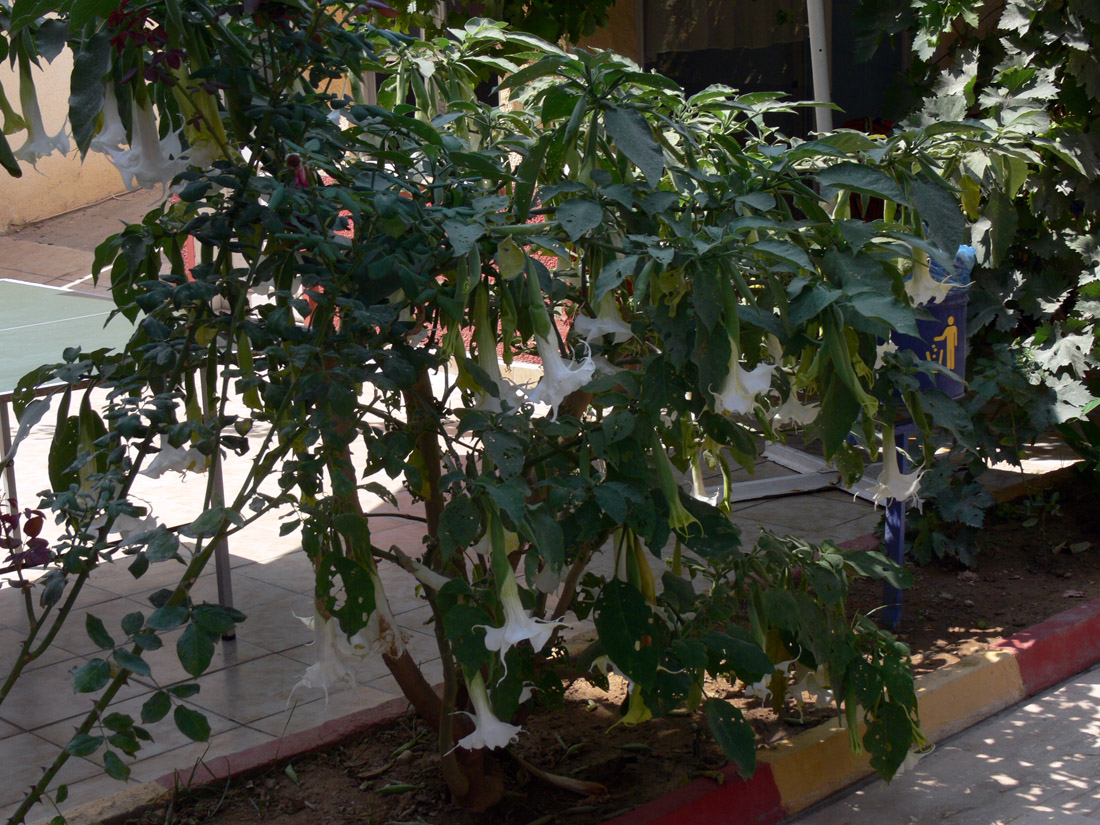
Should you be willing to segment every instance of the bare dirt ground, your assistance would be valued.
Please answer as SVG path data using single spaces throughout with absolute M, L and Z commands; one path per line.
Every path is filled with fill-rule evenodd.
M 715 779 L 724 761 L 699 718 L 686 715 L 658 720 L 631 728 L 615 724 L 625 693 L 623 682 L 614 680 L 608 694 L 579 679 L 571 685 L 564 710 L 534 712 L 512 753 L 498 758 L 506 780 L 505 802 L 485 815 L 454 810 L 439 775 L 433 735 L 410 714 L 388 726 L 373 729 L 329 750 L 312 753 L 231 784 L 190 793 L 172 804 L 131 819 L 127 825 L 162 823 L 232 825 L 338 825 L 360 823 L 375 825 L 594 825 L 701 776 Z M 906 592 L 901 638 L 911 646 L 915 672 L 925 672 L 955 661 L 1083 600 L 1100 597 L 1100 514 L 1094 491 L 1073 475 L 1038 498 L 1000 506 L 978 538 L 978 565 L 971 571 L 950 563 L 915 569 L 914 587 Z M 740 706 L 755 727 L 760 750 L 832 715 L 830 710 L 799 709 L 792 701 L 780 715 L 741 695 L 736 686 L 714 685 L 714 691 Z M 556 788 L 537 778 L 524 762 L 543 771 L 602 784 L 607 793 L 586 797 Z M 865 611 L 881 603 L 879 586 L 860 584 L 853 589 L 852 606 Z

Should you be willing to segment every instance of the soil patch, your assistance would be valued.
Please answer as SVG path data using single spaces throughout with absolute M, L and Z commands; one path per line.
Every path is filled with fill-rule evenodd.
M 433 736 L 412 714 L 359 735 L 334 748 L 307 754 L 230 785 L 194 791 L 173 804 L 128 820 L 127 825 L 162 823 L 230 825 L 352 825 L 510 825 L 595 825 L 699 777 L 715 777 L 725 761 L 701 719 L 684 714 L 630 728 L 616 723 L 626 686 L 613 676 L 607 693 L 579 679 L 570 686 L 564 710 L 533 712 L 512 755 L 499 757 L 506 780 L 506 800 L 488 813 L 479 815 L 454 809 L 439 774 Z M 1071 475 L 1061 485 L 1033 499 L 1003 505 L 989 517 L 978 541 L 978 564 L 973 571 L 945 563 L 914 570 L 915 585 L 905 593 L 900 638 L 911 645 L 915 673 L 928 672 L 984 648 L 1083 600 L 1100 597 L 1100 513 L 1093 492 Z M 754 725 L 760 750 L 834 715 L 834 711 L 790 703 L 779 716 L 729 685 L 715 683 L 711 692 L 736 703 Z M 543 771 L 605 785 L 607 792 L 587 797 L 555 788 L 535 776 L 520 760 Z M 860 584 L 853 588 L 852 605 L 867 612 L 881 603 L 880 587 Z

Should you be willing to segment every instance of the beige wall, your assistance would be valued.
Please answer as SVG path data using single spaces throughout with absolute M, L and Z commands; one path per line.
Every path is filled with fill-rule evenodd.
M 90 153 L 83 165 L 75 149 L 66 158 L 56 153 L 40 159 L 36 168 L 22 163 L 23 177 L 13 178 L 0 168 L 0 232 L 5 232 L 21 224 L 32 222 L 88 205 L 125 190 L 118 172 L 106 157 L 97 153 Z M 47 132 L 53 135 L 65 121 L 68 103 L 69 80 L 72 66 L 70 52 L 64 51 L 50 64 L 43 63 L 44 71 L 34 70 L 39 102 Z M 17 73 L 5 62 L 0 67 L 0 81 L 15 111 L 20 111 Z M 13 151 L 24 144 L 26 132 L 19 132 L 7 137 Z
M 641 57 L 638 53 L 638 32 L 635 12 L 637 0 L 618 0 L 609 11 L 608 25 L 604 28 L 596 31 L 592 36 L 581 39 L 577 45 L 587 49 L 608 49 L 641 63 Z

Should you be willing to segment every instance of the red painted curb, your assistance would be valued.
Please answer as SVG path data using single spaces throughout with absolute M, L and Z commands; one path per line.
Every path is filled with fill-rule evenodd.
M 993 647 L 1010 651 L 1016 656 L 1025 690 L 1029 696 L 1060 682 L 1100 661 L 1100 598 L 1062 612 L 1038 624 L 1020 631 L 1002 642 L 996 643 Z
M 166 788 L 183 787 L 198 788 L 236 776 L 265 769 L 279 762 L 314 750 L 333 746 L 350 737 L 371 728 L 389 723 L 404 714 L 410 706 L 405 697 L 398 697 L 382 704 L 329 721 L 318 726 L 252 747 L 227 756 L 214 758 L 192 768 L 175 770 L 154 780 Z
M 780 821 L 786 814 L 781 803 L 779 791 L 772 775 L 770 764 L 758 762 L 754 775 L 750 780 L 744 780 L 733 766 L 728 766 L 720 771 L 725 778 L 721 785 L 707 779 L 699 779 L 605 822 L 604 825 L 771 825 Z

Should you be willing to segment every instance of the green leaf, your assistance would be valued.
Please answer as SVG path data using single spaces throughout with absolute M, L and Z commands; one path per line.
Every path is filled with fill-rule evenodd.
M 200 685 L 193 683 L 186 683 L 166 688 L 167 692 L 178 699 L 186 699 L 198 694 L 200 691 Z
M 120 666 L 136 674 L 147 677 L 151 675 L 150 667 L 140 656 L 124 649 L 118 649 L 114 651 L 113 657 Z
M 74 690 L 79 693 L 90 693 L 98 691 L 108 684 L 111 676 L 111 671 L 109 663 L 102 659 L 97 658 L 91 660 L 74 672 L 72 679 Z
M 457 550 L 462 551 L 476 540 L 481 530 L 481 512 L 466 495 L 455 495 L 447 504 L 440 519 L 439 541 L 443 553 L 451 553 Z
M 928 225 L 928 238 L 946 253 L 953 257 L 964 236 L 965 221 L 956 198 L 943 185 L 918 177 L 912 181 L 910 192 L 912 202 L 920 216 Z
M 65 747 L 65 751 L 71 755 L 80 757 L 87 756 L 93 753 L 103 744 L 104 736 L 92 735 L 84 733 L 75 735 Z
M 208 740 L 211 732 L 209 723 L 203 714 L 183 705 L 177 705 L 173 712 L 174 720 L 178 729 L 193 741 L 204 742 Z
M 614 579 L 606 583 L 596 601 L 594 622 L 607 655 L 628 678 L 642 686 L 643 690 L 649 690 L 657 673 L 658 653 L 653 643 L 653 615 L 640 591 L 626 582 Z
M 565 544 L 563 532 L 557 520 L 556 514 L 552 511 L 548 503 L 545 502 L 534 508 L 529 508 L 527 512 L 527 521 L 529 537 L 534 543 L 542 559 L 548 563 L 550 567 L 555 573 L 560 571 L 565 561 Z
M 148 627 L 154 630 L 163 631 L 174 629 L 184 623 L 188 618 L 189 610 L 186 606 L 178 605 L 167 605 L 154 611 L 149 617 L 147 623 Z
M 162 526 L 157 528 L 148 538 L 146 550 L 146 556 L 150 562 L 159 562 L 178 557 L 179 539 L 173 532 Z
M 704 706 L 708 727 L 721 748 L 725 756 L 735 763 L 744 777 L 751 778 L 755 769 L 755 743 L 753 730 L 739 709 L 721 699 L 709 698 Z
M 451 645 L 451 652 L 467 673 L 475 673 L 492 658 L 493 653 L 485 648 L 485 628 L 493 624 L 489 615 L 481 608 L 470 604 L 460 603 L 451 607 L 444 616 L 444 628 L 445 634 Z
M 517 168 L 515 173 L 517 180 L 515 187 L 514 198 L 516 218 L 517 223 L 523 223 L 527 221 L 538 178 L 542 171 L 542 166 L 553 137 L 552 133 L 545 133 L 537 141 Z
M 186 672 L 196 678 L 203 673 L 209 665 L 214 653 L 214 638 L 208 632 L 194 624 L 189 624 L 177 641 L 176 647 L 177 655 Z
M 628 277 L 633 276 L 640 259 L 639 255 L 631 255 L 615 259 L 603 267 L 597 277 L 593 302 L 597 304 L 609 292 L 616 288 Z
M 106 630 L 103 622 L 95 616 L 88 614 L 85 618 L 85 627 L 87 634 L 98 647 L 106 649 L 113 648 L 115 644 L 112 638 Z
M 881 170 L 865 165 L 849 162 L 843 162 L 821 171 L 814 176 L 823 187 L 845 190 L 881 198 L 906 206 L 908 201 L 894 180 Z
M 131 770 L 114 751 L 108 750 L 104 752 L 104 769 L 108 776 L 118 781 L 125 781 L 130 777 Z
M 132 636 L 140 631 L 144 625 L 144 617 L 143 613 L 139 611 L 135 611 L 124 616 L 121 622 L 122 631 L 129 636 Z
M 796 269 L 814 271 L 814 267 L 807 253 L 803 248 L 791 243 L 774 239 L 764 239 L 748 245 L 745 250 L 762 254 L 766 257 L 792 264 Z
M 476 244 L 479 239 L 485 234 L 485 227 L 478 223 L 469 223 L 452 219 L 444 221 L 442 225 L 453 248 L 456 256 L 466 255 Z
M 219 636 L 231 631 L 237 623 L 244 621 L 246 617 L 243 613 L 232 608 L 214 604 L 202 604 L 193 609 L 192 614 L 194 623 L 213 635 Z
M 863 745 L 871 756 L 870 766 L 886 781 L 892 778 L 907 756 L 912 739 L 912 725 L 907 710 L 900 705 L 891 702 L 881 704 L 876 714 L 868 723 L 866 732 L 863 738 Z
M 315 595 L 323 609 L 336 618 L 342 631 L 350 636 L 363 628 L 376 605 L 373 580 L 368 569 L 354 560 L 330 551 L 324 555 L 317 566 Z M 342 604 L 337 608 L 337 594 L 342 591 Z M 337 578 L 343 586 L 337 585 Z
M 599 226 L 603 220 L 604 215 L 602 207 L 593 201 L 581 198 L 571 198 L 558 206 L 556 216 L 560 224 L 572 241 L 576 242 L 586 232 Z
M 747 632 L 735 635 L 739 628 L 730 628 L 726 633 L 714 632 L 706 634 L 701 640 L 708 650 L 710 665 L 710 669 L 718 672 L 734 674 L 743 681 L 750 684 L 773 672 L 775 668 L 772 661 L 765 652 L 752 638 Z
M 911 586 L 913 582 L 912 573 L 896 562 L 890 559 L 881 553 L 873 551 L 844 551 L 845 563 L 856 573 L 860 576 L 883 580 L 898 589 L 905 589 Z
M 12 7 L 10 29 L 13 33 L 21 28 L 34 23 L 41 17 L 55 10 L 58 5 L 52 0 L 16 0 Z
M 645 118 L 638 110 L 626 107 L 612 107 L 604 113 L 605 127 L 616 148 L 629 158 L 643 173 L 651 188 L 656 188 L 663 174 L 665 166 L 663 151 L 653 136 L 652 130 Z
M 497 87 L 497 91 L 518 87 L 540 78 L 556 74 L 563 63 L 567 62 L 566 58 L 555 55 L 548 55 L 535 62 L 520 69 L 504 78 Z
M 143 703 L 140 714 L 141 721 L 145 724 L 153 724 L 163 719 L 171 708 L 171 699 L 168 693 L 164 691 L 157 691 L 147 700 Z
M 22 169 L 11 148 L 6 136 L 0 131 L 0 164 L 7 173 L 13 177 L 18 178 L 22 177 Z

